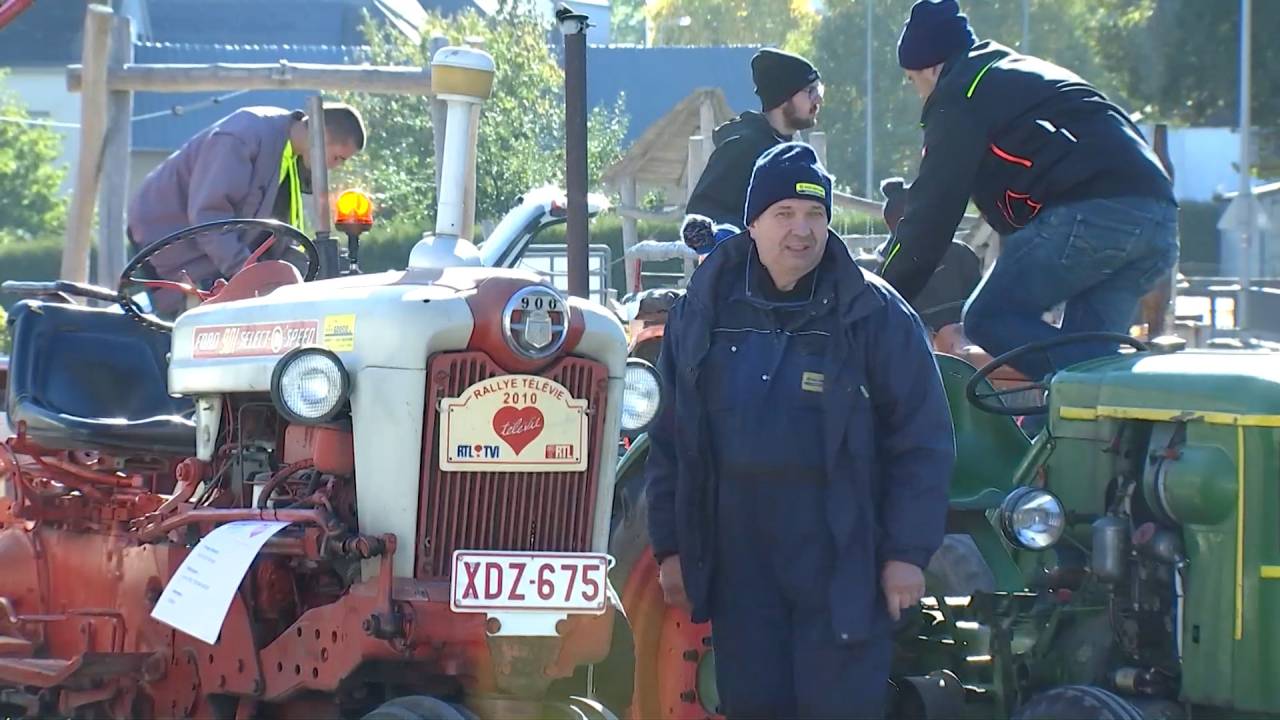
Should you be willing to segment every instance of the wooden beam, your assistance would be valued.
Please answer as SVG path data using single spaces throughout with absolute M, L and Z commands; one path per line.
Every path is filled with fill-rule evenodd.
M 125 90 L 147 92 L 205 92 L 271 89 L 295 89 L 412 95 L 431 95 L 430 68 L 391 66 L 366 66 L 296 63 L 283 60 L 275 64 L 130 64 L 111 69 L 105 84 L 112 90 Z M 84 70 L 81 65 L 69 65 L 67 71 L 67 87 L 70 92 L 82 92 Z
M 110 46 L 110 36 L 114 13 L 107 7 L 90 3 L 86 8 L 82 53 L 86 66 L 81 104 L 80 144 L 77 162 L 74 189 L 68 215 L 60 272 L 61 279 L 77 282 L 88 282 L 91 230 L 100 175 L 108 106 L 107 71 Z
M 620 217 L 655 222 L 660 222 L 682 219 L 684 214 L 684 205 L 679 206 L 674 209 L 665 211 L 652 211 L 623 204 L 613 208 Z
M 833 201 L 835 205 L 842 208 L 854 210 L 878 217 L 882 214 L 882 203 L 846 193 L 838 191 L 833 191 Z
M 871 215 L 875 217 L 880 217 L 882 213 L 882 203 L 839 191 L 833 191 L 833 204 L 838 207 L 849 209 Z M 958 226 L 958 230 L 968 230 L 976 226 L 982 219 L 977 215 L 964 215 Z
M 114 286 L 126 263 L 126 216 L 130 179 L 130 160 L 133 96 L 131 91 L 110 91 L 108 95 L 108 122 L 102 159 L 103 176 L 110 178 L 110 182 L 100 184 L 98 250 L 96 284 L 107 287 Z M 111 38 L 110 61 L 113 67 L 132 62 L 134 50 L 131 31 L 131 19 L 126 16 L 116 16 Z

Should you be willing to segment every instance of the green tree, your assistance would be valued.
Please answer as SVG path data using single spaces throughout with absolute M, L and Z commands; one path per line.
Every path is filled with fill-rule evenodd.
M 1206 2 L 1199 0 L 1099 0 L 1094 17 L 1106 16 L 1108 21 L 1097 21 L 1095 49 L 1101 59 L 1115 69 L 1137 109 L 1158 120 L 1193 125 L 1233 126 L 1238 125 L 1239 85 L 1240 4 L 1236 2 Z M 1274 125 L 1280 114 L 1280 76 L 1270 70 L 1280 64 L 1280 46 L 1272 41 L 1280 32 L 1280 2 L 1253 2 L 1252 49 L 1252 118 L 1257 125 Z
M 564 181 L 564 129 L 563 74 L 547 44 L 549 26 L 537 13 L 512 5 L 490 18 L 468 11 L 447 20 L 432 13 L 422 37 L 440 34 L 459 44 L 469 38 L 479 39 L 497 66 L 492 96 L 483 106 L 478 138 L 476 219 L 496 219 L 509 208 L 515 197 L 530 188 Z M 351 99 L 362 109 L 370 134 L 369 146 L 339 174 L 346 182 L 363 185 L 377 196 L 380 217 L 425 227 L 435 208 L 433 141 L 428 100 L 418 97 L 379 95 Z M 591 183 L 597 184 L 601 170 L 620 157 L 626 122 L 620 106 L 594 109 L 589 119 L 589 163 Z M 370 23 L 365 28 L 374 64 L 429 65 L 426 48 L 412 43 L 392 30 Z
M 66 168 L 56 164 L 61 148 L 61 136 L 47 127 L 22 122 L 29 119 L 24 106 L 15 95 L 0 88 L 0 130 L 0 199 L 0 243 L 62 233 L 67 201 L 59 190 Z M 5 73 L 0 69 L 0 83 Z
M 811 51 L 811 39 L 819 19 L 808 0 L 656 0 L 646 5 L 652 45 L 717 45 L 756 44 L 778 46 L 797 52 Z
M 644 0 L 613 0 L 610 4 L 611 28 L 611 41 L 616 44 L 644 45 L 646 38 L 646 23 L 645 4 Z

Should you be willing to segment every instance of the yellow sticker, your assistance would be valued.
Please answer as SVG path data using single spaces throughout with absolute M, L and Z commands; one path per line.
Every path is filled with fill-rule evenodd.
M 822 373 L 810 372 L 804 372 L 802 375 L 801 389 L 805 391 L 820 393 L 824 391 L 824 376 Z
M 350 351 L 354 349 L 356 326 L 356 314 L 351 314 L 325 316 L 323 334 L 323 346 L 331 351 L 338 352 Z
M 803 182 L 798 182 L 795 187 L 796 193 L 815 196 L 821 198 L 826 198 L 826 193 L 825 188 L 818 184 Z

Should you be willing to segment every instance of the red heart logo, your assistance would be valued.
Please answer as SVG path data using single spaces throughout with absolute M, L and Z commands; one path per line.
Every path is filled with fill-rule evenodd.
M 492 423 L 494 432 L 518 454 L 541 434 L 544 424 L 544 415 L 535 407 L 517 408 L 513 406 L 504 406 L 495 413 Z

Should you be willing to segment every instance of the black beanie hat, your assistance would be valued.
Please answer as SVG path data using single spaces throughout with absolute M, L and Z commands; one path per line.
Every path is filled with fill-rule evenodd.
M 969 50 L 978 42 L 966 16 L 960 12 L 957 0 L 918 0 L 912 7 L 898 42 L 898 57 L 900 66 L 907 70 L 921 70 L 943 63 L 958 53 Z
M 773 204 L 786 199 L 804 199 L 822 203 L 830 221 L 832 204 L 832 181 L 810 145 L 802 142 L 789 142 L 776 145 L 761 155 L 755 164 L 748 189 L 744 215 L 744 227 L 749 225 Z
M 751 66 L 756 95 L 760 98 L 763 110 L 767 111 L 779 106 L 796 93 L 820 78 L 818 71 L 809 61 L 800 56 L 770 48 L 766 48 L 756 52 L 751 61 Z

